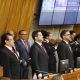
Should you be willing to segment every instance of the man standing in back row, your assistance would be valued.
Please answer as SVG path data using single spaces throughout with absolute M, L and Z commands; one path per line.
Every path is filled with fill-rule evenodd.
M 71 38 L 70 33 L 68 30 L 63 30 L 60 35 L 62 39 L 62 40 L 59 44 L 57 50 L 59 58 L 59 60 L 64 60 L 68 59 L 69 61 L 69 68 L 73 69 L 74 67 L 74 61 L 73 56 L 73 52 L 69 43 L 70 40 L 71 42 Z
M 44 38 L 45 38 L 44 42 L 43 43 L 47 51 L 49 57 L 48 64 L 48 69 L 49 73 L 56 73 L 56 62 L 55 51 L 55 47 L 50 41 L 52 38 L 52 34 L 51 33 L 46 31 L 45 34 Z

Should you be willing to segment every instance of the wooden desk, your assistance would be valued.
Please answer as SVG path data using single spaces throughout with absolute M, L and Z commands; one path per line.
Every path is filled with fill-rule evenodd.
M 3 77 L 3 67 L 0 66 L 0 77 Z
M 1 80 L 10 80 L 10 78 L 6 77 L 1 77 Z
M 80 80 L 80 70 L 76 71 L 72 73 L 64 74 L 62 76 L 64 80 Z

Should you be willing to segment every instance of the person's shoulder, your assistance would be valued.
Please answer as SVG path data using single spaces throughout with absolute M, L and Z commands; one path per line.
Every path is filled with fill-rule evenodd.
M 17 42 L 21 42 L 21 40 L 19 39 L 17 40 L 15 41 Z
M 61 41 L 58 45 L 58 47 L 62 47 L 60 46 L 65 47 L 66 45 L 67 44 L 63 41 Z
M 19 45 L 20 44 L 23 42 L 19 39 L 16 41 L 14 42 Z
M 30 47 L 33 48 L 38 48 L 39 44 L 35 42 L 34 42 L 32 46 Z
M 61 45 L 65 43 L 63 40 L 57 45 Z
M 38 44 L 34 42 L 31 47 L 33 47 L 37 45 Z
M 2 53 L 6 53 L 8 51 L 7 47 L 3 46 L 1 47 L 0 48 L 0 52 Z

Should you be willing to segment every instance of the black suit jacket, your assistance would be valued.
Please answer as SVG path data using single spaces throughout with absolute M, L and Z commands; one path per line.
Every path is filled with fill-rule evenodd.
M 75 42 L 72 44 L 71 45 L 73 51 L 74 57 L 74 62 L 76 68 L 77 66 L 77 57 L 80 57 L 80 44 L 76 44 Z
M 43 48 L 41 48 L 41 46 L 35 42 L 32 46 L 30 51 L 31 59 L 31 64 L 33 73 L 37 72 L 35 71 L 37 70 L 42 71 L 46 71 L 47 73 L 48 69 L 48 56 L 46 52 L 45 54 L 45 50 L 44 52 Z
M 43 43 L 43 44 L 45 47 L 47 51 L 49 58 L 49 64 L 56 64 L 55 52 L 55 48 L 53 44 L 49 42 L 50 43 L 44 42 Z
M 59 44 L 57 49 L 59 60 L 63 60 L 68 59 L 69 61 L 69 66 L 70 68 L 74 68 L 74 63 L 73 54 L 70 50 L 67 44 L 63 41 L 62 40 L 60 44 Z
M 49 72 L 56 72 L 56 64 L 55 51 L 55 47 L 52 43 L 48 42 L 44 41 L 46 42 L 43 42 L 44 45 L 47 51 L 49 57 L 48 64 L 48 68 Z
M 8 48 L 4 46 L 5 47 L 1 47 L 0 50 L 0 65 L 3 66 L 3 70 L 4 72 L 3 73 L 5 77 L 8 77 L 12 79 L 19 79 L 20 77 L 20 65 L 19 61 L 13 52 L 11 52 Z

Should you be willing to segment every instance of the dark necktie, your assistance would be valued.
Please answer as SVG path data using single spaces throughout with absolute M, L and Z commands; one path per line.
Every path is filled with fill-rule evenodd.
M 45 52 L 47 55 L 47 52 L 43 44 L 41 46 L 42 48 Z
M 12 52 L 15 53 L 16 53 L 16 51 L 14 47 L 12 47 Z
M 19 60 L 19 55 L 18 55 L 16 50 L 13 46 L 12 48 L 12 51 L 17 57 Z

